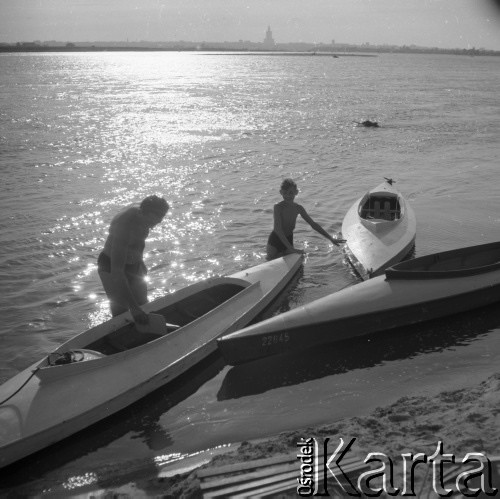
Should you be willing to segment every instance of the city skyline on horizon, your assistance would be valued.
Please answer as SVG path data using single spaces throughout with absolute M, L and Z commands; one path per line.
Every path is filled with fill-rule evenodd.
M 36 40 L 70 42 L 162 42 L 189 41 L 195 43 L 235 43 L 239 41 L 258 43 L 264 40 L 266 28 L 270 26 L 276 44 L 298 43 L 329 44 L 334 40 L 338 43 L 357 45 L 362 44 L 431 47 L 450 49 L 472 49 L 500 50 L 500 9 L 495 8 L 495 0 L 373 0 L 315 0 L 313 4 L 302 0 L 253 0 L 249 2 L 234 0 L 229 8 L 223 0 L 159 0 L 109 0 L 104 3 L 91 0 L 8 0 L 3 0 L 0 6 L 0 43 L 30 42 Z
M 345 48 L 373 50 L 380 49 L 407 49 L 422 50 L 450 52 L 461 51 L 475 51 L 500 53 L 500 50 L 483 47 L 472 47 L 468 48 L 458 47 L 449 47 L 443 48 L 432 46 L 414 45 L 400 45 L 383 43 L 377 44 L 368 41 L 361 44 L 332 40 L 330 43 L 326 42 L 317 43 L 304 41 L 296 42 L 292 41 L 279 43 L 274 41 L 272 45 L 267 44 L 266 40 L 260 41 L 243 40 L 231 41 L 209 41 L 174 40 L 168 41 L 132 40 L 111 40 L 107 41 L 95 40 L 88 41 L 48 40 L 21 40 L 16 42 L 8 43 L 0 42 L 0 47 L 13 47 L 20 46 L 26 48 L 39 46 L 48 48 L 61 47 L 71 48 L 106 47 L 138 48 L 165 49 L 171 50 L 175 47 L 181 49 L 196 46 L 196 50 L 234 50 L 229 47 L 239 47 L 243 50 L 259 47 L 267 51 L 293 50 L 293 47 L 306 47 L 310 51 L 314 46 L 319 50 L 331 47 L 334 51 Z

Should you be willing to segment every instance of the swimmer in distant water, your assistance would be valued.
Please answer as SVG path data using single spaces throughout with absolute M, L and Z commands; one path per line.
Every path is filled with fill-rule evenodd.
M 359 125 L 367 127 L 379 127 L 378 122 L 369 120 L 366 120 L 362 122 L 357 123 L 359 124 Z
M 336 246 L 340 243 L 344 243 L 345 239 L 336 239 L 332 237 L 317 223 L 308 215 L 304 207 L 294 202 L 295 197 L 298 193 L 298 189 L 296 183 L 289 178 L 282 181 L 280 192 L 284 200 L 274 205 L 274 226 L 267 243 L 267 259 L 270 260 L 291 253 L 305 253 L 293 247 L 293 232 L 295 228 L 297 216 L 299 215 L 316 231 L 328 239 Z
M 145 243 L 151 229 L 160 223 L 167 213 L 169 206 L 165 199 L 153 195 L 145 198 L 139 205 L 126 208 L 115 216 L 111 222 L 108 236 L 103 249 L 98 258 L 98 273 L 110 302 L 110 308 L 113 317 L 130 310 L 134 321 L 140 324 L 148 324 L 148 317 L 141 307 L 147 302 L 147 286 L 144 278 L 147 272 L 143 259 L 143 254 Z

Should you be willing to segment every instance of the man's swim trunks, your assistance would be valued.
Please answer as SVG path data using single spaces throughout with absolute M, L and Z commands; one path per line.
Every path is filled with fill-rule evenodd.
M 271 246 L 272 246 L 278 250 L 278 252 L 283 252 L 287 250 L 287 248 L 283 243 L 275 231 L 272 231 L 268 239 L 268 240 L 267 244 Z M 291 234 L 286 236 L 287 239 L 293 247 L 293 234 Z
M 125 264 L 125 273 L 135 277 L 142 277 L 147 274 L 147 270 L 144 263 L 141 261 L 133 264 Z M 109 256 L 102 252 L 99 255 L 97 263 L 99 271 L 104 272 L 111 273 L 111 260 Z

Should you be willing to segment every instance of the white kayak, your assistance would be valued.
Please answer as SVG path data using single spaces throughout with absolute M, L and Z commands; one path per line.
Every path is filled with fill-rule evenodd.
M 227 363 L 233 365 L 284 352 L 301 350 L 317 345 L 330 343 L 384 330 L 422 322 L 485 306 L 500 301 L 500 242 L 496 242 L 429 255 L 402 262 L 387 270 L 384 275 L 373 278 L 220 338 L 218 342 L 219 349 Z
M 383 274 L 385 269 L 397 263 L 410 253 L 415 244 L 416 232 L 416 219 L 413 209 L 401 194 L 393 187 L 391 178 L 368 192 L 354 203 L 345 215 L 342 225 L 342 236 L 346 241 L 346 249 L 347 255 L 354 267 L 363 278 L 369 278 Z
M 216 337 L 245 327 L 272 302 L 289 283 L 303 263 L 299 254 L 292 254 L 225 277 L 212 278 L 192 285 L 148 303 L 143 307 L 146 312 L 161 315 L 170 328 L 151 325 L 153 332 L 137 329 L 128 312 L 79 334 L 60 346 L 57 350 L 18 374 L 0 386 L 0 466 L 5 466 L 63 439 L 122 409 L 174 379 L 216 350 Z M 159 318 L 152 315 L 152 320 Z

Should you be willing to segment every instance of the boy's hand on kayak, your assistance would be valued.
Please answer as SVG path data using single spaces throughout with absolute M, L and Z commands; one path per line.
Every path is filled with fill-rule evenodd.
M 346 239 L 336 239 L 332 238 L 330 239 L 333 244 L 337 246 L 340 244 L 345 243 L 346 241 Z

